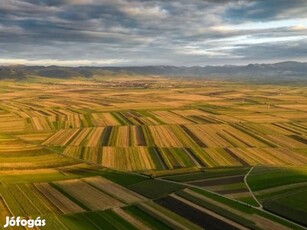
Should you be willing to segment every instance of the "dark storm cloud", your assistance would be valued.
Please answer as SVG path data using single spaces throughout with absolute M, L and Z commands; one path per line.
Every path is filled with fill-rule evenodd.
M 188 1 L 180 0 L 169 1 L 155 0 L 46 0 L 38 1 L 30 0 L 0 0 L 0 60 L 3 64 L 6 59 L 10 59 L 10 64 L 15 59 L 21 59 L 31 61 L 46 59 L 62 61 L 66 64 L 72 61 L 79 64 L 86 60 L 85 64 L 92 63 L 104 63 L 118 65 L 139 65 L 154 64 L 191 65 L 242 63 L 246 60 L 257 61 L 265 56 L 265 52 L 270 48 L 274 51 L 270 57 L 273 61 L 281 54 L 280 59 L 285 58 L 297 57 L 303 60 L 307 60 L 307 54 L 293 55 L 300 50 L 304 50 L 307 18 L 306 14 L 307 1 L 299 0 L 288 1 L 282 0 L 267 1 L 263 0 L 192 0 Z M 283 40 L 291 43 L 291 39 L 296 42 L 296 46 L 286 46 Z

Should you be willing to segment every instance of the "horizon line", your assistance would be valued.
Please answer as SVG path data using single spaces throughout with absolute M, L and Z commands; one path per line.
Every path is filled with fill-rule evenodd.
M 245 64 L 237 64 L 239 65 L 234 64 L 230 64 L 212 65 L 202 65 L 204 66 L 198 65 L 185 66 L 183 65 L 121 65 L 107 65 L 103 66 L 95 65 L 47 65 L 37 65 L 17 64 L 0 64 L 0 67 L 19 67 L 17 66 L 23 67 L 21 66 L 28 67 L 45 67 L 45 68 L 49 67 L 53 67 L 74 68 L 133 68 L 154 67 L 170 67 L 185 68 L 202 67 L 200 68 L 209 67 L 219 67 L 234 66 L 238 67 L 242 66 L 257 65 L 270 65 L 284 63 L 299 63 L 303 64 L 307 63 L 307 61 L 298 61 L 286 60 L 288 61 L 268 62 L 261 62 L 263 63 L 257 62 Z

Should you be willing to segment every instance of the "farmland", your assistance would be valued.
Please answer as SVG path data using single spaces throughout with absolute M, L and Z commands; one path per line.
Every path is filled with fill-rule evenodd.
M 47 226 L 40 229 L 241 229 L 302 229 L 306 228 L 307 164 L 307 91 L 305 86 L 258 84 L 190 79 L 171 79 L 156 77 L 123 76 L 86 79 L 37 79 L 30 81 L 1 80 L 0 86 L 0 230 L 4 224 L 5 216 L 20 216 L 24 218 L 33 218 L 40 216 L 47 220 Z
M 306 226 L 307 224 L 305 216 L 306 216 L 306 209 L 304 204 L 306 199 L 307 185 L 306 181 L 307 177 L 307 170 L 306 166 L 300 167 L 276 168 L 269 168 L 262 166 L 254 169 L 248 178 L 247 182 L 248 182 L 253 192 L 257 198 L 262 204 L 264 208 L 272 212 L 291 219 L 296 221 Z M 263 183 L 264 180 L 267 183 Z

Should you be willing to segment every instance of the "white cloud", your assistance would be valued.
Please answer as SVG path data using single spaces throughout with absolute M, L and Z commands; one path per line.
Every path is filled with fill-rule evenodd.
M 155 21 L 155 17 L 162 18 L 164 18 L 168 16 L 168 14 L 167 10 L 164 9 L 159 6 L 149 6 L 137 4 L 130 4 L 132 5 L 127 5 L 123 7 L 121 7 L 121 11 L 122 11 L 131 16 L 142 17 L 150 18 Z
M 35 60 L 21 59 L 10 59 L 0 58 L 0 65 L 16 65 L 14 64 L 21 65 L 40 65 L 47 66 L 51 65 L 70 66 L 99 66 L 116 65 L 120 65 L 125 64 L 129 62 L 129 60 L 119 59 L 113 59 L 93 60 L 66 60 L 46 59 Z
M 307 38 L 307 15 L 298 13 L 306 6 L 303 0 L 282 1 L 276 0 L 265 1 L 261 0 L 202 0 L 176 0 L 172 1 L 154 0 L 48 0 L 41 1 L 28 0 L 0 0 L 0 63 L 14 64 L 45 65 L 143 65 L 170 64 L 174 65 L 222 62 L 229 63 L 232 57 L 236 65 L 242 63 L 250 56 L 257 60 L 255 53 L 260 57 L 265 56 L 256 50 L 260 45 L 270 47 L 275 44 L 274 48 L 276 56 L 280 53 L 277 48 L 283 49 L 280 44 L 299 44 L 283 51 L 282 58 L 286 59 L 304 48 L 304 43 L 298 41 Z M 307 60 L 307 53 L 300 52 L 300 58 Z

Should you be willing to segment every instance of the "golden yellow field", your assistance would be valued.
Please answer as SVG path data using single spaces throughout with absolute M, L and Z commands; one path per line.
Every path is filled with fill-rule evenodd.
M 5 152 L 22 150 L 48 149 L 107 167 L 125 171 L 156 171 L 168 169 L 247 165 L 302 165 L 307 163 L 306 150 L 307 146 L 306 127 L 307 115 L 305 109 L 307 103 L 306 90 L 292 86 L 254 85 L 242 83 L 235 84 L 226 82 L 193 80 L 181 80 L 157 78 L 152 79 L 132 77 L 116 81 L 112 78 L 101 81 L 49 81 L 28 83 L 18 82 L 3 82 L 2 100 L 0 104 L 0 138 L 7 140 L 0 143 L 0 152 L 5 147 Z M 2 168 L 10 168 L 10 158 L 0 156 Z M 21 166 L 26 167 L 32 166 L 35 162 L 28 163 L 24 156 Z M 150 82 L 147 87 L 135 86 L 131 82 L 143 83 Z M 14 168 L 22 167 L 15 163 Z
M 284 192 L 297 187 L 305 188 L 305 174 L 289 172 L 289 178 L 276 180 L 289 182 L 293 173 L 296 179 L 289 185 L 279 184 L 263 189 L 262 167 L 273 173 L 270 184 L 274 182 L 275 170 L 307 166 L 307 114 L 305 110 L 307 99 L 307 88 L 291 86 L 261 85 L 192 79 L 176 79 L 132 77 L 114 78 L 67 80 L 37 79 L 33 82 L 25 81 L 2 81 L 0 85 L 0 224 L 9 215 L 27 217 L 40 215 L 48 220 L 48 229 L 79 229 L 78 220 L 82 220 L 81 229 L 94 229 L 98 226 L 114 226 L 118 229 L 126 229 L 126 225 L 133 229 L 157 229 L 149 223 L 154 223 L 162 229 L 201 229 L 204 218 L 216 218 L 221 227 L 225 225 L 243 229 L 254 228 L 291 229 L 295 224 L 276 218 L 258 208 L 260 203 L 251 194 L 244 179 L 252 171 L 257 177 L 251 180 L 251 186 L 256 188 L 255 194 L 260 202 L 271 201 L 266 207 L 275 211 L 281 204 L 273 202 L 278 191 Z M 190 213 L 197 213 L 203 219 L 198 223 Z M 300 214 L 295 214 L 294 220 L 301 224 Z M 183 209 L 188 213 L 179 213 Z M 268 198 L 273 194 L 273 201 Z

